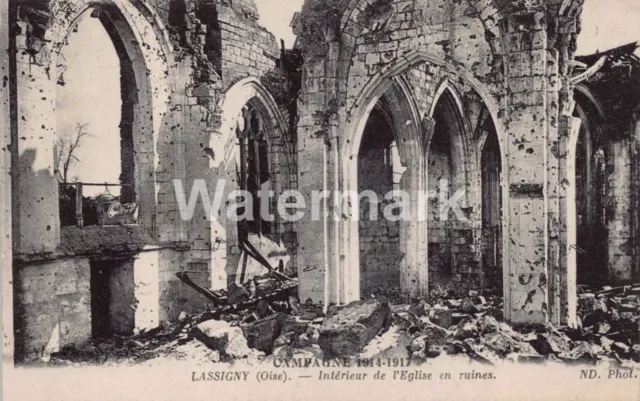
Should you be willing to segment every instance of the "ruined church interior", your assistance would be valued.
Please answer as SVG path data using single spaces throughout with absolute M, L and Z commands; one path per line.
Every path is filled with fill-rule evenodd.
M 9 0 L 1 11 L 2 50 L 1 125 L 2 131 L 1 198 L 3 299 L 14 313 L 3 319 L 5 352 L 20 366 L 129 363 L 178 354 L 206 360 L 290 358 L 303 355 L 328 358 L 357 356 L 374 338 L 394 334 L 406 339 L 397 352 L 419 363 L 457 353 L 494 364 L 497 360 L 589 362 L 601 359 L 640 363 L 640 52 L 635 42 L 588 54 L 577 53 L 584 1 L 424 0 L 306 0 L 290 21 L 296 43 L 286 44 L 262 26 L 254 0 Z M 281 212 L 299 198 L 307 201 L 299 219 Z M 236 339 L 225 346 L 213 340 L 221 333 Z M 250 211 L 261 211 L 257 218 L 236 220 Z M 207 353 L 193 351 L 195 344 L 204 343 Z

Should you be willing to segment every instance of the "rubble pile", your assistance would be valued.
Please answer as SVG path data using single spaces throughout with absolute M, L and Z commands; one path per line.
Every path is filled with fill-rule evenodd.
M 423 361 L 445 354 L 466 354 L 479 362 L 493 364 L 506 360 L 525 362 L 559 361 L 567 363 L 595 363 L 602 361 L 622 362 L 628 360 L 640 363 L 640 285 L 623 287 L 617 289 L 607 288 L 597 292 L 583 292 L 579 298 L 579 328 L 557 327 L 550 324 L 513 327 L 503 321 L 502 300 L 498 297 L 485 297 L 472 290 L 466 298 L 458 299 L 441 295 L 431 298 L 431 303 L 424 300 L 414 304 L 394 307 L 394 323 L 405 329 L 412 338 L 409 353 L 412 360 Z
M 497 364 L 505 361 L 538 363 L 548 361 L 565 363 L 594 364 L 602 361 L 623 364 L 640 361 L 640 285 L 615 288 L 606 287 L 598 291 L 581 290 L 578 312 L 579 328 L 557 327 L 550 324 L 542 325 L 511 326 L 503 321 L 502 297 L 479 294 L 471 290 L 467 297 L 457 298 L 451 293 L 432 293 L 428 298 L 416 300 L 409 304 L 391 305 L 387 298 L 377 297 L 340 307 L 332 306 L 326 311 L 309 301 L 300 304 L 294 293 L 287 290 L 290 284 L 271 281 L 264 287 L 286 289 L 277 296 L 264 294 L 257 300 L 255 294 L 242 296 L 238 305 L 228 304 L 215 310 L 192 316 L 183 313 L 177 322 L 165 322 L 158 328 L 127 338 L 115 336 L 111 341 L 80 347 L 67 347 L 51 358 L 59 363 L 95 362 L 103 363 L 107 360 L 126 360 L 135 363 L 172 354 L 199 353 L 205 361 L 230 361 L 249 358 L 259 362 L 276 358 L 287 360 L 294 358 L 402 357 L 411 359 L 413 363 L 420 364 L 445 355 L 468 358 L 486 364 Z
M 212 301 L 214 308 L 192 316 L 183 311 L 175 322 L 163 321 L 159 326 L 149 330 L 142 330 L 133 336 L 123 336 L 115 334 L 110 338 L 93 339 L 82 345 L 71 344 L 65 346 L 58 352 L 43 358 L 45 362 L 64 365 L 84 363 L 96 364 L 115 363 L 137 363 L 164 355 L 196 340 L 212 351 L 216 361 L 223 361 L 250 356 L 257 357 L 271 352 L 274 342 L 279 335 L 286 317 L 300 309 L 298 300 L 290 295 L 297 292 L 297 281 L 289 279 L 285 281 L 277 279 L 272 276 L 256 277 L 244 286 L 217 293 L 202 288 L 193 283 L 186 274 L 182 273 L 179 278 Z

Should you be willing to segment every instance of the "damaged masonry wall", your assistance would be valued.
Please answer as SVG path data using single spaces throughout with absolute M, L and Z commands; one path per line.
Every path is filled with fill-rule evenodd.
M 199 1 L 195 2 L 171 1 L 147 2 L 110 1 L 86 2 L 51 1 L 23 2 L 18 0 L 10 3 L 10 66 L 11 104 L 13 228 L 16 355 L 20 359 L 32 359 L 58 350 L 66 344 L 84 342 L 97 333 L 136 331 L 157 326 L 162 321 L 177 318 L 181 311 L 192 312 L 207 309 L 207 301 L 180 282 L 175 273 L 185 271 L 196 282 L 208 288 L 215 282 L 226 288 L 228 277 L 236 274 L 238 255 L 236 225 L 227 222 L 224 206 L 218 223 L 209 221 L 199 200 L 193 219 L 182 221 L 172 180 L 181 179 L 188 196 L 194 179 L 205 179 L 212 195 L 218 179 L 226 179 L 225 197 L 237 184 L 236 163 L 228 155 L 235 144 L 235 127 L 245 104 L 229 105 L 224 94 L 232 90 L 259 111 L 269 138 L 270 170 L 277 193 L 295 186 L 294 138 L 289 129 L 295 111 L 284 67 L 290 64 L 273 36 L 258 25 L 254 2 Z M 120 226 L 61 227 L 58 203 L 58 185 L 54 170 L 55 106 L 57 56 L 77 18 L 99 18 L 111 37 L 120 58 L 132 70 L 124 81 L 133 86 L 131 121 L 133 137 L 133 163 L 122 167 L 132 184 L 139 215 L 136 225 Z M 283 258 L 289 270 L 295 270 L 295 234 L 292 226 L 277 223 L 269 236 L 266 247 L 278 250 L 276 262 Z
M 551 321 L 575 324 L 575 266 L 572 239 L 567 231 L 567 189 L 561 185 L 567 161 L 556 152 L 579 126 L 566 111 L 571 103 L 571 68 L 582 2 L 533 2 L 472 1 L 450 2 L 431 0 L 402 1 L 384 0 L 346 2 L 307 1 L 300 16 L 295 22 L 300 46 L 305 57 L 298 129 L 299 141 L 299 188 L 305 192 L 316 189 L 326 173 L 330 189 L 346 190 L 357 188 L 357 158 L 364 125 L 371 109 L 381 96 L 396 93 L 412 113 L 407 120 L 399 111 L 396 115 L 414 134 L 403 141 L 404 189 L 413 191 L 426 189 L 423 172 L 431 167 L 422 158 L 433 130 L 433 109 L 444 83 L 459 95 L 458 107 L 463 110 L 463 134 L 459 146 L 458 187 L 470 189 L 464 203 L 472 224 L 479 217 L 478 144 L 483 144 L 485 134 L 476 129 L 486 110 L 495 127 L 502 157 L 503 234 L 503 270 L 506 317 L 515 322 Z M 360 298 L 358 236 L 356 228 L 345 220 L 326 222 L 303 221 L 298 228 L 301 296 L 321 303 L 346 302 Z M 427 228 L 425 223 L 408 223 L 400 231 L 405 254 L 399 268 L 401 288 L 408 295 L 427 294 L 430 284 L 425 264 L 429 250 L 424 246 Z M 416 83 L 405 77 L 422 68 L 425 78 Z M 479 232 L 471 227 L 474 237 L 470 250 L 477 248 Z M 479 256 L 470 254 L 469 267 L 477 263 Z M 325 232 L 325 243 L 317 241 L 317 232 Z M 324 165 L 318 154 L 328 155 Z M 320 251 L 329 246 L 328 255 Z
M 370 111 L 381 105 L 395 141 L 393 176 L 384 186 L 407 190 L 414 196 L 433 187 L 435 179 L 446 175 L 452 184 L 448 191 L 465 190 L 461 203 L 466 220 L 437 222 L 415 219 L 388 227 L 388 235 L 376 234 L 376 241 L 393 244 L 394 258 L 372 258 L 379 266 L 362 266 L 370 242 L 350 219 L 349 206 L 329 203 L 327 213 L 340 208 L 343 220 L 311 221 L 311 212 L 297 225 L 277 220 L 251 239 L 273 266 L 282 262 L 286 271 L 299 277 L 299 298 L 323 305 L 347 303 L 362 297 L 361 271 L 379 272 L 376 283 L 395 282 L 404 296 L 417 297 L 438 286 L 468 290 L 503 285 L 506 319 L 516 323 L 546 322 L 575 325 L 577 240 L 574 199 L 577 188 L 573 153 L 565 151 L 578 142 L 582 117 L 573 115 L 576 66 L 574 55 L 582 1 L 420 0 L 307 0 L 293 23 L 298 37 L 295 50 L 281 49 L 274 36 L 258 25 L 258 12 L 252 1 L 200 0 L 92 1 L 41 0 L 28 2 L 10 1 L 10 41 L 8 85 L 10 89 L 12 196 L 16 354 L 23 359 L 36 358 L 72 342 L 86 341 L 100 325 L 108 331 L 138 331 L 177 317 L 181 313 L 206 310 L 206 299 L 180 282 L 174 274 L 184 271 L 200 286 L 222 289 L 237 281 L 244 254 L 238 244 L 245 234 L 227 218 L 227 202 L 223 202 L 216 221 L 211 221 L 199 198 L 193 218 L 184 219 L 175 195 L 174 180 L 181 180 L 186 200 L 195 181 L 204 179 L 210 194 L 225 179 L 224 198 L 248 182 L 243 153 L 250 132 L 260 137 L 266 180 L 276 195 L 297 187 L 308 200 L 312 190 L 354 190 L 372 184 L 358 169 L 368 161 L 360 155 Z M 74 21 L 87 13 L 100 18 L 130 70 L 127 83 L 135 83 L 130 100 L 133 164 L 125 166 L 140 213 L 136 226 L 61 227 L 54 164 L 57 56 Z M 622 233 L 607 236 L 608 267 L 621 282 L 637 276 L 637 224 L 620 229 L 628 214 L 635 223 L 636 182 L 634 138 L 628 144 L 612 145 L 606 150 L 618 180 L 610 186 L 616 202 L 606 230 Z M 483 219 L 483 151 L 485 143 L 494 143 L 500 179 L 501 210 L 494 242 L 488 245 Z M 487 248 L 500 255 L 502 280 L 486 273 Z M 93 300 L 100 290 L 119 301 L 97 305 Z M 106 271 L 108 285 L 98 286 L 92 276 Z M 440 109 L 451 123 L 443 130 Z M 433 139 L 447 131 L 448 142 Z

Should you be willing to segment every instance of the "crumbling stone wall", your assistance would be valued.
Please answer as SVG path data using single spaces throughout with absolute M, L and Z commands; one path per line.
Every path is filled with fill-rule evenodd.
M 89 261 L 85 259 L 60 259 L 44 264 L 33 264 L 22 266 L 17 270 L 14 283 L 14 295 L 16 299 L 16 308 L 14 314 L 15 324 L 16 354 L 26 359 L 32 359 L 44 355 L 45 351 L 52 352 L 58 351 L 63 344 L 82 343 L 91 337 L 91 298 Z
M 505 314 L 511 321 L 562 321 L 573 325 L 575 313 L 575 269 L 572 265 L 572 240 L 567 230 L 567 209 L 569 201 L 561 184 L 566 161 L 555 151 L 577 126 L 568 112 L 572 96 L 570 66 L 574 53 L 581 3 L 476 1 L 452 2 L 420 0 L 412 1 L 373 1 L 330 2 L 324 7 L 317 1 L 307 1 L 296 24 L 299 34 L 298 42 L 306 56 L 302 92 L 300 98 L 299 159 L 322 164 L 309 165 L 299 172 L 299 187 L 306 190 L 322 180 L 325 171 L 332 188 L 351 189 L 354 166 L 349 162 L 357 151 L 363 127 L 372 105 L 401 74 L 419 64 L 438 66 L 450 82 L 474 89 L 463 92 L 462 98 L 475 98 L 485 105 L 495 126 L 503 159 L 503 175 Z M 343 224 L 329 222 L 329 227 L 304 221 L 300 226 L 301 293 L 317 301 L 342 302 L 358 298 L 357 273 L 351 265 L 359 265 L 358 253 L 350 251 L 357 242 L 357 233 Z M 426 293 L 428 287 L 428 274 L 417 264 L 408 264 L 402 276 L 403 289 L 410 294 Z M 331 247 L 328 257 L 319 252 L 313 238 L 303 235 L 307 232 L 337 232 L 340 240 Z M 473 208 L 473 217 L 479 221 L 479 196 L 480 168 L 470 168 L 465 181 L 476 190 L 466 207 Z M 425 103 L 410 92 L 406 95 L 417 111 Z M 427 115 L 417 114 L 421 132 L 431 125 Z M 477 135 L 475 128 L 477 122 L 470 118 L 469 136 Z M 421 238 L 421 228 L 416 224 L 414 240 Z M 327 163 L 311 155 L 328 154 Z M 471 116 L 480 109 L 474 105 L 467 114 Z M 331 172 L 338 165 L 338 173 Z
M 170 21 L 176 44 L 187 57 L 181 63 L 187 89 L 186 94 L 177 93 L 178 103 L 184 106 L 176 114 L 186 113 L 182 118 L 183 123 L 174 127 L 183 138 L 186 171 L 182 176 L 187 197 L 195 179 L 205 179 L 211 195 L 220 180 L 225 180 L 224 199 L 236 188 L 238 175 L 233 154 L 237 145 L 235 129 L 243 107 L 251 101 L 254 108 L 261 110 L 268 136 L 270 158 L 269 169 L 275 183 L 274 191 L 276 196 L 295 186 L 295 135 L 291 135 L 289 129 L 295 111 L 290 98 L 283 54 L 274 36 L 257 23 L 258 13 L 253 1 L 209 1 L 185 2 L 175 1 Z M 226 287 L 227 278 L 235 274 L 240 254 L 237 245 L 237 226 L 226 219 L 226 205 L 222 205 L 217 222 L 210 223 L 200 200 L 193 219 L 188 222 L 181 222 L 185 243 L 189 243 L 192 252 L 197 251 L 199 260 L 215 260 L 211 266 L 215 287 Z M 293 225 L 283 223 L 275 227 L 276 241 L 282 240 L 291 254 L 295 252 L 296 242 Z M 170 184 L 167 188 L 167 202 L 176 205 Z M 171 222 L 176 223 L 177 213 Z
M 13 201 L 15 259 L 18 271 L 29 271 L 36 264 L 45 271 L 60 264 L 60 258 L 71 258 L 80 270 L 87 268 L 87 260 L 106 251 L 103 244 L 83 243 L 88 246 L 80 252 L 68 243 L 73 227 L 60 228 L 54 162 L 55 127 L 49 125 L 54 119 L 57 55 L 74 21 L 96 8 L 111 37 L 120 40 L 120 51 L 126 53 L 128 73 L 123 82 L 131 95 L 122 101 L 130 119 L 123 120 L 122 128 L 131 134 L 132 147 L 122 146 L 123 159 L 134 158 L 123 170 L 125 179 L 134 181 L 134 194 L 140 207 L 139 229 L 143 231 L 144 240 L 132 249 L 122 248 L 134 258 L 133 271 L 137 307 L 135 318 L 136 328 L 155 327 L 162 320 L 175 319 L 182 311 L 193 312 L 207 308 L 207 301 L 174 276 L 178 271 L 186 271 L 194 281 L 207 288 L 217 276 L 224 276 L 228 255 L 237 255 L 232 230 L 228 230 L 224 202 L 218 220 L 212 222 L 199 201 L 193 219 L 183 220 L 175 192 L 174 180 L 180 180 L 188 195 L 195 180 L 204 179 L 212 198 L 219 178 L 228 179 L 225 198 L 237 178 L 232 159 L 225 160 L 229 166 L 219 166 L 226 152 L 215 153 L 214 149 L 229 149 L 229 134 L 220 132 L 224 118 L 233 118 L 222 113 L 226 92 L 242 80 L 253 79 L 253 96 L 245 101 L 263 101 L 267 127 L 273 134 L 270 151 L 274 155 L 273 172 L 279 176 L 279 193 L 295 186 L 295 137 L 290 131 L 295 112 L 295 102 L 290 101 L 296 85 L 290 85 L 286 77 L 295 76 L 295 54 L 284 58 L 274 37 L 258 25 L 256 8 L 252 1 L 154 1 L 126 2 L 106 0 L 96 3 L 82 1 L 48 0 L 26 3 L 16 0 L 11 2 L 11 72 L 9 79 L 12 86 L 12 160 L 15 173 Z M 38 309 L 22 300 L 31 290 L 18 291 L 16 316 L 22 329 L 29 328 L 31 335 L 22 338 L 24 350 L 42 350 L 41 344 L 48 328 L 33 325 L 30 316 L 54 325 L 58 318 L 45 319 Z M 69 326 L 70 333 L 61 343 L 86 340 L 90 336 L 91 320 L 85 320 Z M 285 242 L 288 253 L 295 254 L 296 238 L 293 224 L 283 224 L 276 233 Z M 43 288 L 40 294 L 54 309 L 63 307 L 53 288 Z M 295 269 L 295 257 L 291 257 L 289 269 Z M 75 293 L 74 303 L 82 299 Z M 105 230 L 102 237 L 112 238 Z

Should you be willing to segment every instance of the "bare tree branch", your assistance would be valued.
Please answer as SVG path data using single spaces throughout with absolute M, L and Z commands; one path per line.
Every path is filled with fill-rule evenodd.
M 92 135 L 87 131 L 88 123 L 82 124 L 77 123 L 75 129 L 75 135 L 68 139 L 60 138 L 57 144 L 56 174 L 60 183 L 67 184 L 69 177 L 69 170 L 73 164 L 80 162 L 80 159 L 74 154 L 81 146 L 84 138 Z

